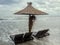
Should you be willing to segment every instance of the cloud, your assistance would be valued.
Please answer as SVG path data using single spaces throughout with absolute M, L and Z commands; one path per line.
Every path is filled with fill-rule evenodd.
M 48 13 L 48 14 L 54 16 L 52 15 L 56 16 L 54 15 L 59 16 L 60 12 L 60 2 L 59 4 L 60 1 L 58 0 L 41 0 L 43 1 L 39 0 L 0 0 L 0 16 L 9 15 L 7 16 L 12 15 L 14 15 L 12 14 L 22 9 L 27 6 L 27 2 L 32 2 L 34 7 L 38 9 Z M 11 4 L 12 4 L 12 5 L 11 6 Z
M 37 7 L 35 8 L 42 9 L 42 10 L 47 12 L 51 15 L 58 15 L 59 17 L 60 12 L 59 14 L 60 10 L 59 7 L 60 9 L 60 0 L 44 0 L 40 1 L 42 0 L 36 1 L 38 0 L 34 1 L 37 3 L 34 5 L 38 5 L 34 7 Z
M 0 0 L 0 4 L 4 5 L 8 5 L 16 3 L 20 2 L 18 1 L 20 0 L 15 1 L 17 0 Z M 21 0 L 20 1 L 21 3 Z

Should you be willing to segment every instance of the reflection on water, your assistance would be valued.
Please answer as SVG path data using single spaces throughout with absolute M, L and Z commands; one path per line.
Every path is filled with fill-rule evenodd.
M 60 32 L 60 27 L 59 20 L 58 19 L 60 18 L 57 18 L 53 17 L 53 19 L 52 17 L 50 21 L 50 19 L 42 20 L 40 18 L 40 21 L 37 20 L 35 23 L 35 25 L 33 27 L 33 31 L 37 31 L 42 29 L 49 28 L 50 30 L 49 29 L 50 36 L 39 39 L 40 40 L 35 39 L 32 41 L 30 41 L 25 43 L 19 44 L 21 45 L 60 45 L 60 34 L 59 36 Z M 12 34 L 23 33 L 28 31 L 28 26 L 27 22 L 29 21 L 25 21 L 15 20 L 2 20 L 4 21 L 0 21 L 0 45 L 14 45 L 13 41 L 11 40 L 9 36 Z M 57 22 L 56 23 L 56 21 L 57 21 Z M 23 27 L 24 27 L 24 28 L 23 29 Z

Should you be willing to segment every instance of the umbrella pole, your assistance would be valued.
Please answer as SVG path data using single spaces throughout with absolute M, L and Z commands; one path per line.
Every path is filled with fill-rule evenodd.
M 30 34 L 33 24 L 32 19 L 30 14 L 29 17 L 29 32 Z
M 35 16 L 31 15 L 29 15 L 29 16 L 29 34 L 31 32 L 33 25 L 34 21 L 32 21 L 36 19 Z

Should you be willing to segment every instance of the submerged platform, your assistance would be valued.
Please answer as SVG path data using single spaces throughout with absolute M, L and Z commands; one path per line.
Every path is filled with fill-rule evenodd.
M 28 41 L 30 41 L 34 39 L 33 37 L 35 37 L 37 39 L 45 37 L 49 35 L 48 31 L 50 30 L 48 29 L 46 29 L 41 31 L 35 32 L 30 32 L 29 34 L 29 32 L 22 34 L 11 35 L 10 37 L 15 44 L 16 45 L 17 44 L 24 43 Z

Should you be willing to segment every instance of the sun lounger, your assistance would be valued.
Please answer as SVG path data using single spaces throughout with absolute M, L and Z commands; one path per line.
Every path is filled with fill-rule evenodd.
M 35 37 L 39 39 L 40 38 L 41 38 L 45 37 L 49 35 L 49 33 L 46 33 L 50 30 L 49 29 L 45 29 L 47 30 L 38 31 L 36 35 L 32 35 Z

